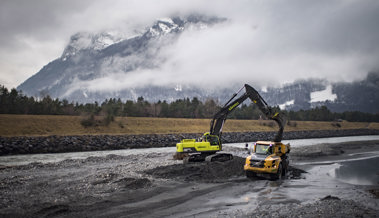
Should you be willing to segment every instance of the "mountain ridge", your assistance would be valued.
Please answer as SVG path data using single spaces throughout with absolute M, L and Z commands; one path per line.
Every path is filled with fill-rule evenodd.
M 132 80 L 126 79 L 126 75 L 131 76 L 143 73 L 149 73 L 153 69 L 160 68 L 166 60 L 165 56 L 161 54 L 163 50 L 174 43 L 182 33 L 191 28 L 201 30 L 224 23 L 228 19 L 196 15 L 191 15 L 184 18 L 176 17 L 160 19 L 139 35 L 132 36 L 117 32 L 81 33 L 74 34 L 60 57 L 47 64 L 37 73 L 18 86 L 17 90 L 22 90 L 24 94 L 37 97 L 47 95 L 57 98 L 83 103 L 101 102 L 110 98 L 119 98 L 124 101 L 129 100 L 135 100 L 142 95 L 145 100 L 153 102 L 160 100 L 172 101 L 179 99 L 196 97 L 201 100 L 212 98 L 222 103 L 228 99 L 243 83 L 239 85 L 233 84 L 225 88 L 218 85 L 214 87 L 201 87 L 200 85 L 171 83 L 164 85 L 158 85 L 151 81 L 144 81 L 143 85 L 136 86 Z M 290 110 L 303 110 L 325 105 L 333 111 L 338 112 L 349 110 L 355 110 L 373 113 L 379 113 L 379 72 L 370 72 L 364 80 L 348 83 L 331 83 L 324 79 L 315 79 L 299 80 L 281 87 L 268 87 L 264 89 L 257 87 L 268 104 Z

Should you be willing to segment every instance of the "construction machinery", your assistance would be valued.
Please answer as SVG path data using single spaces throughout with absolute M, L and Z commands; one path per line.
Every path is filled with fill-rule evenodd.
M 250 178 L 258 176 L 267 177 L 274 180 L 283 178 L 281 176 L 285 176 L 288 170 L 289 160 L 290 145 L 279 142 L 269 141 L 258 141 L 250 148 L 249 153 L 250 155 L 246 159 L 244 169 L 247 177 Z
M 286 120 L 284 115 L 276 109 L 269 106 L 254 88 L 246 84 L 242 88 L 237 91 L 214 116 L 210 123 L 210 131 L 203 134 L 203 136 L 197 140 L 195 139 L 184 139 L 179 143 L 176 144 L 176 159 L 183 159 L 184 163 L 188 162 L 211 161 L 225 161 L 230 160 L 233 158 L 232 154 L 224 153 L 220 153 L 222 150 L 222 130 L 228 115 L 240 105 L 248 98 L 254 103 L 255 103 L 265 116 L 269 119 L 276 121 L 279 127 L 279 129 L 273 140 L 275 145 L 281 141 Z M 255 172 L 256 168 L 249 165 L 250 166 L 245 168 L 248 175 L 252 174 L 249 172 Z M 246 91 L 240 96 L 236 98 L 243 89 Z M 249 158 L 249 163 L 254 159 L 251 155 Z M 270 174 L 275 171 L 269 171 Z

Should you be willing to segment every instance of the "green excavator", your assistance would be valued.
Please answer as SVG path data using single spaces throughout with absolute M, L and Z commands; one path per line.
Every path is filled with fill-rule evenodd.
M 228 115 L 233 111 L 247 99 L 249 98 L 253 103 L 255 103 L 265 116 L 269 119 L 276 121 L 279 127 L 279 129 L 272 142 L 280 142 L 282 138 L 284 127 L 286 120 L 284 115 L 279 111 L 269 106 L 255 89 L 249 85 L 245 84 L 242 88 L 237 91 L 214 116 L 210 123 L 210 131 L 203 134 L 202 138 L 196 139 L 184 139 L 179 143 L 176 144 L 176 154 L 173 156 L 177 159 L 183 159 L 183 163 L 189 162 L 212 161 L 225 161 L 230 160 L 233 158 L 232 154 L 226 153 L 221 153 L 222 149 L 222 130 Z M 243 89 L 246 91 L 240 96 L 236 98 Z

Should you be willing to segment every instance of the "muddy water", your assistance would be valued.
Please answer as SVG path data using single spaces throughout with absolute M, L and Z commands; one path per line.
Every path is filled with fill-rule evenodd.
M 121 155 L 125 156 L 134 154 L 159 153 L 175 153 L 175 147 L 166 147 L 164 148 L 154 148 L 132 149 L 115 150 L 107 151 L 76 152 L 65 153 L 47 154 L 38 154 L 20 155 L 4 156 L 0 156 L 0 165 L 9 166 L 24 165 L 35 162 L 48 163 L 57 162 L 68 159 L 85 159 L 89 157 L 103 157 L 112 154 Z M 354 141 L 358 141 L 379 140 L 379 136 L 355 136 L 351 137 L 336 137 L 328 138 L 306 139 L 286 140 L 282 142 L 286 143 L 290 143 L 292 147 L 306 146 L 323 143 L 336 143 Z M 246 143 L 231 143 L 229 144 L 224 144 L 225 147 L 244 148 Z
M 343 162 L 339 163 L 331 175 L 341 181 L 346 183 L 358 185 L 379 185 L 379 173 L 378 166 L 379 160 L 379 156 L 365 159 L 361 159 Z

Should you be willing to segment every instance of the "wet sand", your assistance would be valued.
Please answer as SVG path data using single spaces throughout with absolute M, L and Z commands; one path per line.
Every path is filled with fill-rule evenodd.
M 291 153 L 291 169 L 286 179 L 279 181 L 271 181 L 264 179 L 247 179 L 244 175 L 243 166 L 245 153 L 243 149 L 226 147 L 225 151 L 238 155 L 232 161 L 221 163 L 196 163 L 183 165 L 181 161 L 173 160 L 171 153 L 155 153 L 120 156 L 110 155 L 103 157 L 91 157 L 80 160 L 66 160 L 55 163 L 36 163 L 20 166 L 1 167 L 0 172 L 0 217 L 168 217 L 243 217 L 250 216 L 271 217 L 275 216 L 294 217 L 350 217 L 365 216 L 372 217 L 379 216 L 378 182 L 375 175 L 379 175 L 378 169 L 371 170 L 370 166 L 378 162 L 379 141 L 314 145 L 310 147 L 292 148 Z M 353 178 L 358 172 L 363 171 L 359 166 L 372 171 L 365 174 L 372 175 L 365 183 Z M 360 178 L 365 177 L 359 174 Z

